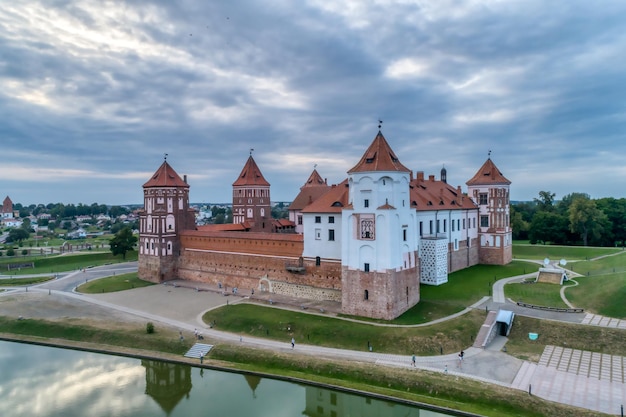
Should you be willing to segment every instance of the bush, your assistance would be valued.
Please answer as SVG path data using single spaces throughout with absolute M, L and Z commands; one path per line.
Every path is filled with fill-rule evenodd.
M 27 249 L 23 249 L 21 252 L 22 255 L 24 256 L 28 255 L 28 251 Z
M 146 326 L 146 332 L 149 334 L 153 334 L 155 330 L 154 328 L 154 324 L 152 322 L 148 322 Z
M 15 250 L 13 248 L 9 248 L 6 252 L 6 255 L 9 256 L 14 256 L 15 254 Z

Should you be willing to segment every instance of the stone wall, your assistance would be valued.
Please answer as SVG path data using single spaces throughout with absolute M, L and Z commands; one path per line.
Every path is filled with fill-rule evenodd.
M 341 302 L 342 297 L 340 290 L 320 288 L 305 285 L 288 283 L 279 281 L 271 281 L 271 292 L 277 294 L 284 295 L 297 298 L 301 298 L 310 300 L 327 301 L 332 301 Z
M 345 314 L 390 320 L 394 319 L 418 303 L 420 298 L 419 287 L 419 264 L 414 268 L 397 271 L 391 270 L 383 272 L 366 272 L 359 270 L 351 270 L 344 266 L 342 276 L 342 312 Z
M 448 255 L 449 257 L 449 273 L 453 272 L 472 266 L 477 265 L 479 261 L 479 250 L 478 243 L 477 239 L 474 239 L 471 246 L 468 248 L 464 242 L 457 251 L 450 251 Z
M 481 264 L 494 265 L 506 265 L 512 261 L 512 246 L 511 245 L 504 247 L 488 247 L 484 246 L 479 248 L 479 260 Z
M 147 255 L 141 255 L 140 253 L 138 261 L 138 277 L 143 280 L 156 283 L 160 283 L 166 281 L 176 278 L 176 257 L 170 256 L 162 257 Z

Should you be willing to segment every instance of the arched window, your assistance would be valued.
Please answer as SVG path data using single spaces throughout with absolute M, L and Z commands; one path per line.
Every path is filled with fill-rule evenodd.
M 368 300 L 369 298 L 369 292 L 366 288 L 366 290 L 364 290 L 364 300 Z
M 320 266 L 321 264 L 321 259 L 318 255 L 315 259 L 315 264 L 316 266 Z

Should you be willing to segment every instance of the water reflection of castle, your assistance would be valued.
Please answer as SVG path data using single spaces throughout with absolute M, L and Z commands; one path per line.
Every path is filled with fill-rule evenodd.
M 184 398 L 188 398 L 190 392 L 192 387 L 191 374 L 191 367 L 187 365 L 183 365 L 159 361 L 149 360 L 142 360 L 141 363 L 146 369 L 146 394 L 153 398 L 153 399 L 168 416 L 179 402 Z
M 306 394 L 306 407 L 302 414 L 309 417 L 347 417 L 351 416 L 368 417 L 440 417 L 444 415 L 439 413 L 393 402 L 374 399 L 370 397 L 359 396 L 345 393 L 341 393 L 324 388 L 305 386 Z

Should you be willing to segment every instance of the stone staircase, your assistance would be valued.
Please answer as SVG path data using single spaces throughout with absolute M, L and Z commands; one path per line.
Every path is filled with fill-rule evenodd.
M 491 340 L 489 338 L 490 336 L 497 317 L 497 311 L 489 311 L 486 318 L 484 323 L 481 327 L 477 336 L 474 342 L 473 347 L 480 348 L 485 348 Z
M 213 345 L 199 343 L 195 343 L 184 355 L 185 357 L 198 359 L 202 356 L 203 357 L 204 356 L 212 349 Z

